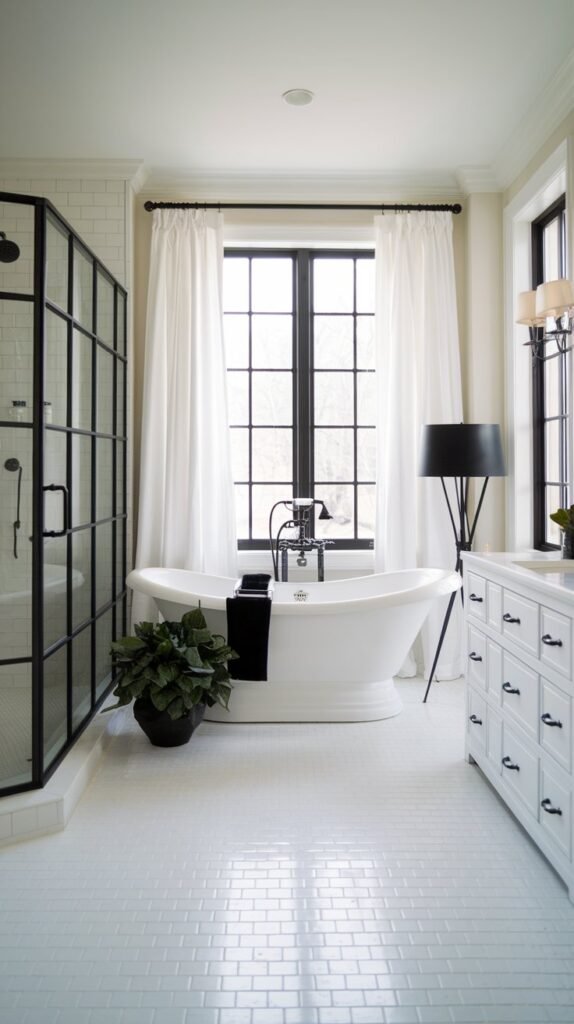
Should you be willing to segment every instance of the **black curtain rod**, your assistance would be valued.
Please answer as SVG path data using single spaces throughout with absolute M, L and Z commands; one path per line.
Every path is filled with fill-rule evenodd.
M 403 204 L 399 203 L 391 204 L 382 203 L 376 204 L 321 204 L 275 203 L 219 203 L 146 201 L 143 208 L 149 212 L 158 209 L 214 209 L 218 210 L 231 209 L 293 210 L 310 210 L 347 211 L 358 210 L 383 212 L 388 211 L 400 212 L 443 211 L 458 214 L 463 210 L 460 203 L 448 204 Z

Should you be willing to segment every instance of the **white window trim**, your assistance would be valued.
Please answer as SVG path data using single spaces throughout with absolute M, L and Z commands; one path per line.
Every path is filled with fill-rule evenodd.
M 530 549 L 532 545 L 533 525 L 532 495 L 533 491 L 532 412 L 532 378 L 530 349 L 522 346 L 528 337 L 526 327 L 516 324 L 516 300 L 519 292 L 530 290 L 532 277 L 531 252 L 531 222 L 564 193 L 567 197 L 567 274 L 571 276 L 571 220 L 568 216 L 568 195 L 574 194 L 574 137 L 568 137 L 549 157 L 505 208 L 503 222 L 506 361 L 506 413 L 508 480 L 506 491 L 506 548 L 510 551 Z

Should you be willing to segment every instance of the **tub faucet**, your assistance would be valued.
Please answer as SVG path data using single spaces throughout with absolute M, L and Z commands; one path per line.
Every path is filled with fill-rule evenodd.
M 288 581 L 288 554 L 289 550 L 298 552 L 297 565 L 303 567 L 307 565 L 307 556 L 313 549 L 317 551 L 318 582 L 324 582 L 324 552 L 326 545 L 334 542 L 324 539 L 317 539 L 310 536 L 311 515 L 316 504 L 321 507 L 319 519 L 333 519 L 322 500 L 309 498 L 295 498 L 279 501 L 272 507 L 269 519 L 269 534 L 275 581 L 279 579 L 279 552 L 281 556 L 281 581 Z M 272 530 L 272 521 L 274 510 L 281 504 L 292 512 L 292 516 L 281 524 L 274 540 Z M 280 537 L 285 529 L 297 529 L 297 536 L 289 539 Z

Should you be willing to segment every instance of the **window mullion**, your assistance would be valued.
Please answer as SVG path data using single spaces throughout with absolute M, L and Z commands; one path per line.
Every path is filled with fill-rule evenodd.
M 297 257 L 295 319 L 296 344 L 295 361 L 295 405 L 294 428 L 294 483 L 296 494 L 306 496 L 312 496 L 313 462 L 313 432 L 312 399 L 313 395 L 311 341 L 311 261 L 309 250 L 300 250 Z

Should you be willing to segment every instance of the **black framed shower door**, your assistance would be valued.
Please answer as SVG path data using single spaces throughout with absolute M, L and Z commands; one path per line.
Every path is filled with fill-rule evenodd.
M 126 322 L 127 292 L 47 199 L 0 192 L 0 227 L 21 249 L 18 260 L 0 268 L 0 545 L 0 795 L 43 786 L 106 697 L 113 682 L 110 655 L 111 641 L 126 632 L 126 595 L 127 337 Z

